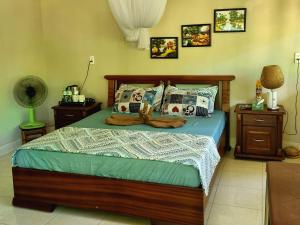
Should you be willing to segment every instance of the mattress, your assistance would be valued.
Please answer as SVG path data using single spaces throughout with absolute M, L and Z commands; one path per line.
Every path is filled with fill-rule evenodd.
M 13 161 L 13 166 L 43 170 L 81 174 L 139 181 L 193 187 L 200 187 L 201 181 L 197 169 L 192 166 L 175 163 L 165 162 L 159 161 L 124 158 L 106 156 L 68 153 L 33 150 L 24 150 L 20 149 L 14 154 Z M 216 143 L 218 142 L 225 125 L 225 113 L 221 111 L 215 111 L 211 118 L 193 117 L 187 118 L 187 122 L 183 127 L 174 129 L 158 128 L 154 128 L 146 125 L 122 126 L 112 126 L 104 124 L 105 118 L 111 115 L 111 109 L 107 108 L 71 125 L 72 127 L 94 128 L 117 129 L 142 130 L 149 131 L 165 131 L 173 133 L 187 133 L 191 134 L 212 136 Z

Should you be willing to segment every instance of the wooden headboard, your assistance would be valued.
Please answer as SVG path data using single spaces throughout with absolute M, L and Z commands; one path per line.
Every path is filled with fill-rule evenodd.
M 160 81 L 163 81 L 166 86 L 169 81 L 172 85 L 176 86 L 176 84 L 202 84 L 217 85 L 219 88 L 218 94 L 216 98 L 216 103 L 215 108 L 221 110 L 225 112 L 230 112 L 230 82 L 236 78 L 232 75 L 224 75 L 220 76 L 210 75 L 203 76 L 199 75 L 106 75 L 105 77 L 108 81 L 108 96 L 107 105 L 112 107 L 114 103 L 115 93 L 116 91 L 122 83 L 125 84 L 148 84 L 159 85 Z

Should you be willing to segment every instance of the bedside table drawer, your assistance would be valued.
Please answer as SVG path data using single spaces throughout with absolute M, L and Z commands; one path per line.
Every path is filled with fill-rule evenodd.
M 277 122 L 276 120 L 276 116 L 271 115 L 267 115 L 249 114 L 244 114 L 243 117 L 242 123 L 246 125 L 265 126 L 276 126 Z
M 80 111 L 71 110 L 67 110 L 61 111 L 63 110 L 58 110 L 56 113 L 57 119 L 64 121 L 76 121 L 80 120 L 83 116 L 82 117 L 82 112 Z
M 271 127 L 260 127 L 248 126 L 244 126 L 243 129 L 243 151 L 246 153 L 256 154 L 263 155 L 273 155 L 276 150 L 275 145 L 276 147 L 276 141 L 274 138 L 276 134 L 276 129 L 275 129 Z

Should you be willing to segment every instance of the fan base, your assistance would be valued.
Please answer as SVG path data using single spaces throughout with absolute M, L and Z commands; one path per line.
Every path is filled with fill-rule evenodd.
M 20 123 L 20 128 L 23 129 L 35 129 L 40 128 L 45 126 L 45 123 L 43 122 L 37 121 L 33 121 L 35 122 L 25 122 L 21 124 Z

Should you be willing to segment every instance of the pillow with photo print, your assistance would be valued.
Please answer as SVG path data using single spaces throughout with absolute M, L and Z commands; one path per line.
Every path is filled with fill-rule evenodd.
M 202 96 L 195 91 L 193 90 L 174 90 L 176 91 L 171 91 L 167 93 L 166 94 L 162 108 L 162 114 L 174 115 L 181 116 L 208 116 L 208 110 L 209 100 L 206 96 Z
M 196 91 L 197 95 L 199 95 L 205 97 L 209 99 L 208 112 L 209 114 L 214 112 L 215 99 L 218 91 L 218 86 L 201 87 L 197 88 L 190 89 L 184 88 L 178 88 L 174 86 L 168 85 L 165 90 L 164 95 L 163 104 L 166 100 L 167 95 L 168 97 L 168 93 L 171 93 L 175 91 L 185 91 L 188 93 L 195 93 Z
M 152 107 L 159 112 L 161 103 L 164 88 L 163 84 L 156 87 L 144 88 L 132 86 L 130 85 L 122 84 L 116 93 L 115 98 L 115 104 L 113 108 L 113 112 L 133 113 L 137 113 L 144 107 L 144 103 L 148 103 L 149 107 L 153 106 Z

